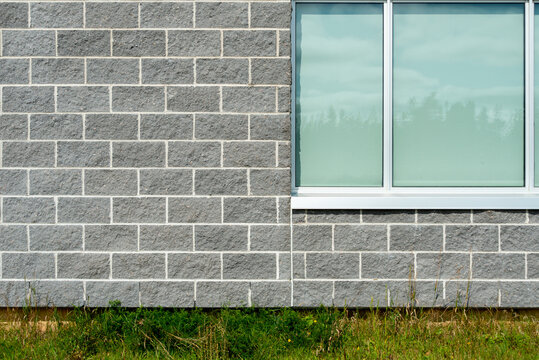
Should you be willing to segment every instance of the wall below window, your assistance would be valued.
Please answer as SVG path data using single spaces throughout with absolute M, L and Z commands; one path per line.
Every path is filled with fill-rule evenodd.
M 330 211 L 290 211 L 290 2 L 128 1 L 102 2 L 0 2 L 0 198 L 0 306 L 105 306 L 114 299 L 126 306 L 204 307 L 233 306 L 403 305 L 412 302 L 425 306 L 459 305 L 537 307 L 539 276 L 539 216 L 525 211 L 502 212 Z

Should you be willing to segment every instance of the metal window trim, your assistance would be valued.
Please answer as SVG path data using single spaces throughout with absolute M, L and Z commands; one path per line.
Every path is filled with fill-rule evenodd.
M 291 205 L 292 209 L 539 209 L 539 187 L 535 187 L 534 180 L 534 68 L 534 0 L 374 0 L 292 0 L 291 44 L 292 81 L 291 92 Z M 525 183 L 522 187 L 392 187 L 392 180 L 392 22 L 392 3 L 425 3 L 523 3 L 525 8 L 524 50 L 525 124 Z M 295 165 L 296 159 L 295 147 L 296 143 L 295 114 L 296 51 L 295 47 L 296 3 L 383 3 L 383 140 L 383 187 L 296 187 Z

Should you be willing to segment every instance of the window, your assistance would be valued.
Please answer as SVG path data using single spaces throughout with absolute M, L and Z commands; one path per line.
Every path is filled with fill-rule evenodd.
M 442 2 L 388 0 L 383 2 L 294 2 L 294 45 L 293 122 L 294 134 L 292 207 L 297 208 L 449 208 L 539 209 L 539 165 L 534 167 L 534 159 L 539 157 L 534 147 L 533 104 L 533 35 L 535 10 L 533 2 Z

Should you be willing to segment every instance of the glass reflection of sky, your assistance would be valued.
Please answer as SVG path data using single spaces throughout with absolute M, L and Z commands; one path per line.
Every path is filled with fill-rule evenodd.
M 298 4 L 296 11 L 296 186 L 382 186 L 382 72 L 383 20 L 381 4 Z
M 394 4 L 394 47 L 393 52 L 394 74 L 393 86 L 394 126 L 394 186 L 524 186 L 524 4 Z

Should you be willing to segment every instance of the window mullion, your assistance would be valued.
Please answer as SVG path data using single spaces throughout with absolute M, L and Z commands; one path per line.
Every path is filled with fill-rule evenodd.
M 525 24 L 525 57 L 526 61 L 525 66 L 525 100 L 526 104 L 525 108 L 525 112 L 526 156 L 525 154 L 526 162 L 526 187 L 530 190 L 534 190 L 535 186 L 535 162 L 534 157 L 535 153 L 534 146 L 534 63 L 534 2 L 531 0 L 525 4 L 525 11 L 526 15 Z
M 393 168 L 392 131 L 392 43 L 393 39 L 392 24 L 392 2 L 387 0 L 384 4 L 384 60 L 383 69 L 384 73 L 383 96 L 383 102 L 384 106 L 383 113 L 383 172 L 383 185 L 386 191 L 390 191 L 392 187 Z

